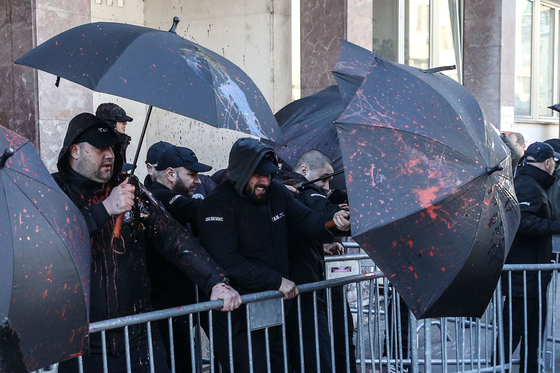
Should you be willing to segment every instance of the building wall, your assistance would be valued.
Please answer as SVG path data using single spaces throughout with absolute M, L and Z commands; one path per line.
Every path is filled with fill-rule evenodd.
M 40 131 L 40 155 L 50 171 L 56 171 L 56 161 L 66 130 L 69 120 L 81 112 L 92 110 L 92 100 L 93 94 L 90 90 L 68 81 L 61 80 L 59 87 L 55 87 L 56 77 L 38 70 L 38 124 Z M 89 23 L 91 18 L 89 1 L 41 0 L 35 0 L 36 6 L 36 39 L 37 45 L 64 31 L 82 24 Z
M 33 20 L 34 22 L 33 0 L 3 0 L 0 6 L 0 42 L 3 47 L 0 50 L 0 125 L 30 139 L 37 147 L 39 140 L 36 123 L 37 114 L 36 95 L 37 76 L 33 69 L 11 63 L 33 47 L 34 33 Z M 4 149 L 0 149 L 0 153 L 4 153 Z
M 246 72 L 261 90 L 274 112 L 286 105 L 291 99 L 290 2 L 279 0 L 214 0 L 201 2 L 197 0 L 169 0 L 164 7 L 161 0 L 146 0 L 144 4 L 145 10 L 145 26 L 165 30 L 171 28 L 173 16 L 178 16 L 181 20 L 177 28 L 177 34 L 216 52 L 233 62 Z M 144 154 L 148 146 L 160 140 L 191 148 L 201 161 L 214 167 L 209 174 L 226 167 L 231 146 L 237 139 L 249 135 L 229 130 L 217 129 L 206 124 L 161 110 L 154 108 L 148 129 L 146 145 L 140 154 Z M 142 155 L 139 159 L 144 160 L 146 155 Z
M 27 67 L 12 65 L 12 61 L 44 41 L 70 28 L 90 22 L 105 21 L 127 23 L 168 30 L 175 15 L 181 18 L 177 33 L 221 54 L 241 67 L 256 83 L 275 112 L 291 101 L 291 42 L 290 2 L 279 0 L 211 0 L 202 2 L 197 0 L 82 0 L 69 2 L 64 0 L 6 0 L 0 14 L 4 19 L 4 42 L 13 46 L 11 50 L 3 49 L 1 57 L 4 80 L 1 87 L 15 87 L 9 90 L 3 88 L 0 104 L 0 120 L 6 121 L 20 133 L 36 139 L 43 159 L 50 171 L 56 171 L 56 160 L 70 119 L 81 112 L 93 112 L 101 102 L 115 102 L 122 106 L 134 120 L 126 130 L 134 138 L 127 154 L 128 162 L 133 160 L 147 110 L 147 106 L 122 98 L 98 93 L 62 79 L 58 88 L 54 86 L 57 77 Z M 161 140 L 192 148 L 204 162 L 213 165 L 215 170 L 226 167 L 229 151 L 235 139 L 247 135 L 227 130 L 219 130 L 204 124 L 154 108 L 139 160 L 140 166 L 136 174 L 142 178 L 146 174 L 143 165 L 147 148 L 152 144 Z

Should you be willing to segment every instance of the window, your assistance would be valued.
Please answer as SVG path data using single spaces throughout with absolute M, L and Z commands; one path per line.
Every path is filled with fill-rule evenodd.
M 461 57 L 462 46 L 458 45 L 461 39 L 460 35 L 462 22 L 460 16 L 462 1 L 438 0 L 401 0 L 397 1 L 373 0 L 373 52 L 378 54 L 390 60 L 424 69 L 444 66 L 457 65 L 458 69 L 442 72 L 455 80 L 459 80 L 461 65 Z
M 516 121 L 533 122 L 544 122 L 557 123 L 557 114 L 547 107 L 559 102 L 558 64 L 557 54 L 558 48 L 558 20 L 560 8 L 560 3 L 556 1 L 526 0 L 516 0 L 515 71 L 515 111 Z

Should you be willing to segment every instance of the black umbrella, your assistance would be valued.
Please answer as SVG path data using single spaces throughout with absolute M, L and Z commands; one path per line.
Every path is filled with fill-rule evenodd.
M 286 142 L 285 146 L 272 142 L 266 142 L 273 147 L 280 158 L 292 169 L 302 154 L 309 150 L 316 149 L 322 151 L 333 161 L 335 170 L 341 170 L 343 166 L 338 137 L 334 120 L 341 114 L 344 109 L 341 95 L 338 87 L 334 85 L 312 95 L 294 101 L 278 111 L 275 115 Z M 345 189 L 343 174 L 333 178 L 330 184 L 333 189 Z
M 506 256 L 518 226 L 520 214 L 513 187 L 509 151 L 491 124 L 487 123 L 477 101 L 464 87 L 442 74 L 434 74 L 372 56 L 369 71 L 348 107 L 336 121 L 341 146 L 352 221 L 352 236 L 366 251 L 397 289 L 417 318 L 448 316 L 481 316 L 485 310 L 496 286 Z
M 89 351 L 87 342 L 89 305 L 90 247 L 88 232 L 81 213 L 60 189 L 49 173 L 32 144 L 26 139 L 0 126 L 0 237 L 0 365 L 3 371 L 22 371 L 24 366 L 29 372 Z
M 101 22 L 82 25 L 66 31 L 43 43 L 15 61 L 15 63 L 30 66 L 59 76 L 96 91 L 127 98 L 195 119 L 219 128 L 224 128 L 246 133 L 280 143 L 284 142 L 281 132 L 269 106 L 261 92 L 250 78 L 236 65 L 222 56 L 177 35 L 174 30 L 179 20 L 176 16 L 170 32 L 127 24 Z M 134 163 L 135 167 L 142 141 L 141 137 Z

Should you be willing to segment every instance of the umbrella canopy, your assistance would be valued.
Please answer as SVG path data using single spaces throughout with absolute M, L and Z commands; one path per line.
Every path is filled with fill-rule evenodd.
M 296 163 L 303 153 L 313 149 L 321 150 L 333 161 L 335 170 L 341 170 L 343 166 L 338 137 L 334 122 L 344 109 L 342 98 L 338 87 L 334 85 L 312 95 L 294 101 L 278 111 L 275 115 L 286 142 L 286 146 L 271 142 L 266 142 L 273 147 L 280 158 L 293 169 Z M 345 189 L 344 179 L 341 175 L 333 177 L 330 185 L 336 189 Z
M 22 371 L 24 366 L 29 372 L 81 354 L 88 351 L 87 341 L 89 304 L 90 246 L 88 232 L 81 213 L 60 189 L 49 173 L 30 141 L 0 126 L 0 155 L 4 154 L 0 160 L 0 363 L 3 371 Z
M 339 58 L 333 70 L 333 74 L 338 84 L 343 101 L 345 108 L 353 98 L 356 92 L 364 80 L 371 67 L 374 58 L 378 56 L 370 51 L 345 40 L 341 39 L 341 49 L 339 54 Z
M 82 25 L 66 31 L 43 43 L 15 61 L 15 63 L 36 68 L 69 80 L 96 91 L 127 98 L 198 120 L 216 127 L 235 130 L 277 142 L 284 143 L 281 132 L 269 106 L 261 92 L 250 78 L 237 66 L 223 57 L 174 33 L 126 24 L 101 22 Z
M 412 67 L 393 63 L 372 55 L 369 71 L 347 108 L 336 121 L 341 146 L 352 221 L 352 236 L 371 257 L 397 289 L 417 318 L 448 316 L 465 316 L 480 317 L 485 310 L 496 286 L 506 256 L 517 229 L 520 215 L 513 187 L 509 151 L 492 125 L 487 123 L 475 98 L 464 87 L 442 74 L 431 74 Z

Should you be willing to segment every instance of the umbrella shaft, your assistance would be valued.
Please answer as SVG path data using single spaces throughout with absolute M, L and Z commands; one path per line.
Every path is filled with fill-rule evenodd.
M 146 131 L 148 122 L 151 115 L 152 109 L 153 108 L 150 104 L 148 110 L 144 124 L 138 144 L 137 148 L 132 167 L 131 174 L 134 174 L 136 168 L 139 155 L 143 141 Z

